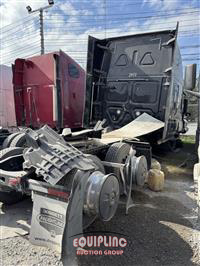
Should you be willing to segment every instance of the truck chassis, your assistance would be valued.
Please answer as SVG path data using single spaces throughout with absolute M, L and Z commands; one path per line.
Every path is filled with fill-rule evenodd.
M 24 195 L 28 195 L 32 194 L 33 204 L 33 210 L 31 227 L 30 240 L 33 244 L 49 246 L 58 250 L 62 253 L 62 259 L 65 266 L 76 260 L 75 249 L 73 246 L 73 237 L 77 234 L 83 233 L 83 229 L 87 227 L 97 218 L 103 221 L 108 221 L 114 217 L 121 195 L 125 195 L 125 213 L 128 214 L 129 208 L 133 206 L 133 200 L 131 192 L 135 186 L 143 186 L 147 177 L 148 170 L 151 164 L 151 148 L 149 144 L 135 140 L 113 141 L 106 143 L 101 139 L 93 136 L 101 136 L 102 127 L 100 122 L 100 125 L 91 130 L 87 130 L 62 137 L 48 126 L 44 126 L 38 130 L 27 129 L 23 131 L 26 139 L 26 146 L 19 148 L 15 147 L 1 150 L 5 153 L 0 159 L 0 185 L 1 189 L 0 193 L 9 193 L 14 191 L 18 194 Z M 41 240 L 36 237 L 37 232 L 41 232 L 41 228 L 45 229 L 42 234 L 46 236 Z M 62 213 L 57 212 L 61 207 Z

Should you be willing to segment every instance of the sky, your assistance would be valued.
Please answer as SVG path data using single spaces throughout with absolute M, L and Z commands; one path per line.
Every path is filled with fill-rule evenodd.
M 179 31 L 178 40 L 183 60 L 183 64 L 200 63 L 200 0 L 97 0 L 70 0 L 66 1 L 60 0 L 54 0 L 55 4 L 44 12 L 44 26 L 45 52 L 55 51 L 61 49 L 66 52 L 85 68 L 87 52 L 87 39 L 89 34 L 97 38 L 105 38 L 117 36 L 133 34 L 139 32 L 169 29 L 175 28 L 178 20 L 179 22 Z M 48 5 L 48 0 L 30 0 L 26 1 L 20 0 L 0 0 L 0 33 L 1 45 L 0 64 L 11 65 L 16 58 L 33 56 L 40 53 L 39 13 L 27 14 L 26 6 L 30 5 L 33 10 Z

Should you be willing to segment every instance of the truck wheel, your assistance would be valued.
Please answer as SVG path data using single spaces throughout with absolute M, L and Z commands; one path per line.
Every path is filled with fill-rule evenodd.
M 22 154 L 23 152 L 23 148 L 19 147 L 9 147 L 11 148 L 6 148 L 0 151 L 0 160 L 3 160 L 7 158 L 8 157 Z
M 105 161 L 109 162 L 120 163 L 125 163 L 127 157 L 128 157 L 131 146 L 129 144 L 125 143 L 119 143 L 119 142 L 111 145 L 108 150 L 105 159 Z M 121 176 L 119 168 L 115 168 L 110 166 L 108 167 L 106 167 L 106 172 L 109 173 L 113 173 L 117 176 L 119 180 L 121 180 Z
M 129 154 L 131 146 L 129 144 L 125 143 L 118 142 L 111 145 L 108 150 L 105 159 L 105 161 L 109 162 L 118 163 L 125 163 L 126 160 Z M 112 173 L 116 175 L 118 179 L 120 186 L 120 194 L 123 194 L 123 185 L 121 177 L 120 169 L 118 168 L 113 167 L 109 166 L 110 167 L 105 167 L 106 171 L 106 173 Z
M 11 147 L 25 147 L 26 145 L 26 135 L 25 133 L 21 133 L 18 135 L 11 141 L 10 146 Z
M 105 173 L 105 169 L 100 159 L 97 156 L 90 154 L 85 155 L 92 160 L 93 160 L 93 161 L 96 165 L 97 166 L 96 170 L 102 172 L 104 175 Z M 85 229 L 89 227 L 96 219 L 96 215 L 89 215 L 83 212 L 83 229 Z
M 21 133 L 19 132 L 15 132 L 17 133 L 10 134 L 4 141 L 2 145 L 3 150 L 4 149 L 9 147 L 10 145 L 10 144 L 15 137 Z
M 9 205 L 14 204 L 24 199 L 24 195 L 21 193 L 14 190 L 13 190 L 9 192 L 4 192 L 0 190 L 0 202 L 5 203 L 3 204 Z
M 7 192 L 3 191 L 3 187 L 0 187 L 0 202 L 4 203 L 5 204 L 10 205 L 18 202 L 24 199 L 24 195 L 21 193 L 14 190 L 8 191 Z M 0 160 L 3 160 L 10 156 L 13 156 L 18 155 L 23 153 L 23 149 L 22 148 L 14 147 L 9 147 L 11 148 L 7 148 L 0 151 Z M 13 167 L 16 169 L 12 169 L 13 171 L 18 170 L 16 171 L 20 170 L 16 168 L 19 166 Z
M 97 169 L 95 169 L 103 173 L 104 175 L 105 173 L 105 169 L 100 159 L 96 156 L 91 154 L 87 154 L 86 156 L 92 160 L 95 164 L 97 167 Z

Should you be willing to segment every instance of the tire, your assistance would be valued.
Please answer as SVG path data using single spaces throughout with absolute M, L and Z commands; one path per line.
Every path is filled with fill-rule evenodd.
M 96 171 L 100 171 L 101 173 L 105 174 L 105 169 L 101 161 L 96 155 L 89 154 L 85 155 L 89 158 L 95 163 L 96 167 Z M 89 215 L 83 212 L 83 229 L 86 229 L 87 228 L 96 220 L 97 216 L 95 215 Z
M 0 202 L 1 202 L 7 205 L 11 205 L 21 201 L 23 200 L 25 196 L 21 193 L 14 190 L 13 190 L 9 192 L 4 192 L 0 190 Z
M 18 135 L 11 141 L 10 146 L 11 147 L 25 147 L 26 145 L 26 135 L 25 133 L 21 133 Z
M 109 162 L 118 163 L 125 163 L 126 159 L 129 154 L 131 146 L 129 144 L 125 143 L 119 143 L 119 142 L 111 145 L 108 150 L 105 159 L 105 161 Z M 106 172 L 107 174 L 111 173 L 115 174 L 118 179 L 120 186 L 120 194 L 123 194 L 123 184 L 121 176 L 120 169 L 118 168 L 107 166 L 106 168 L 105 166 Z
M 7 158 L 8 157 L 22 154 L 23 152 L 23 148 L 19 147 L 9 147 L 11 148 L 6 148 L 0 151 L 0 160 L 3 160 Z
M 111 145 L 108 150 L 105 159 L 105 161 L 109 162 L 120 163 L 125 163 L 126 159 L 129 154 L 131 146 L 129 144 L 125 143 L 119 143 L 119 142 Z M 106 172 L 109 173 L 114 173 L 121 181 L 121 176 L 120 171 L 118 168 L 110 167 L 106 167 Z
M 97 169 L 95 169 L 103 173 L 104 175 L 105 173 L 105 169 L 100 159 L 96 156 L 91 154 L 87 154 L 86 156 L 92 160 L 95 164 L 97 167 Z
M 2 148 L 4 149 L 10 147 L 10 144 L 14 138 L 20 134 L 20 132 L 16 132 L 16 133 L 11 134 L 3 141 Z
M 0 202 L 1 202 L 8 205 L 14 204 L 24 199 L 25 196 L 21 193 L 14 190 L 13 190 L 6 192 L 2 191 L 3 189 L 3 187 L 0 187 Z M 18 147 L 9 147 L 11 148 L 7 148 L 0 151 L 0 160 L 3 160 L 10 156 L 13 156 L 18 155 L 23 153 L 23 149 Z M 13 171 L 15 170 L 14 168 Z

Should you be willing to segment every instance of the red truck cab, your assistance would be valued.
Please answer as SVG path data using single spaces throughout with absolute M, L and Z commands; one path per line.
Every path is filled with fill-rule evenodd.
M 32 57 L 27 59 L 16 59 L 13 68 L 13 84 L 16 115 L 17 125 L 35 128 L 39 128 L 45 124 L 47 124 L 51 127 L 59 130 L 65 127 L 76 128 L 82 128 L 82 117 L 84 105 L 84 98 L 85 92 L 84 88 L 85 78 L 85 71 L 69 56 L 60 50 L 60 51 Z

